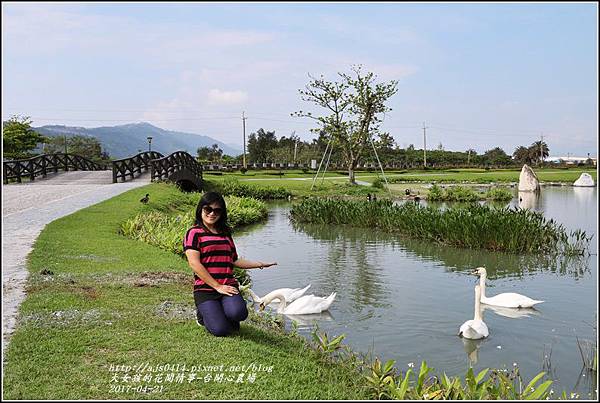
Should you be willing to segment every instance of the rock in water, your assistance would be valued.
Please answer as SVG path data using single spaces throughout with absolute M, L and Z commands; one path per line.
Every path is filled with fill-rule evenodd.
M 525 164 L 521 171 L 519 180 L 518 191 L 531 192 L 540 192 L 540 187 L 538 179 L 533 170 L 529 166 Z
M 580 177 L 573 183 L 573 186 L 587 187 L 591 187 L 595 186 L 595 183 L 591 175 L 587 173 L 582 173 Z

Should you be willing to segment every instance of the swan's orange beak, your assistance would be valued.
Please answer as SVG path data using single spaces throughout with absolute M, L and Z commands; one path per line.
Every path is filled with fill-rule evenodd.
M 259 306 L 260 311 L 263 311 L 265 307 L 264 303 L 260 303 Z
M 478 277 L 479 273 L 476 269 L 475 271 L 473 271 L 469 274 L 473 275 L 477 275 Z

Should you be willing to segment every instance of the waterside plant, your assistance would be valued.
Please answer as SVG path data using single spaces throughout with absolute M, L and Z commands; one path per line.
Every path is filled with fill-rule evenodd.
M 525 385 L 518 366 L 514 364 L 512 369 L 495 369 L 485 368 L 475 375 L 472 368 L 468 369 L 463 379 L 457 376 L 449 377 L 444 373 L 440 375 L 434 375 L 435 370 L 427 365 L 426 361 L 422 361 L 418 372 L 413 371 L 414 363 L 410 363 L 407 371 L 402 371 L 395 367 L 395 360 L 390 360 L 384 363 L 376 357 L 373 361 L 363 354 L 354 353 L 347 345 L 342 343 L 345 334 L 329 337 L 326 332 L 319 331 L 317 325 L 312 331 L 313 347 L 321 354 L 323 362 L 337 362 L 353 368 L 360 374 L 370 399 L 377 400 L 475 400 L 541 400 L 553 398 L 554 392 L 551 388 L 553 381 L 548 379 L 544 380 L 546 372 L 540 372 Z M 560 398 L 567 399 L 567 393 L 563 391 Z
M 464 206 L 442 209 L 410 202 L 395 205 L 391 200 L 380 200 L 373 202 L 318 198 L 307 198 L 293 205 L 290 213 L 292 220 L 301 223 L 348 225 L 392 232 L 412 238 L 422 239 L 451 246 L 517 253 L 572 254 L 584 254 L 591 239 L 581 230 L 567 232 L 563 226 L 552 219 L 548 220 L 540 213 L 525 209 L 512 209 L 508 207 L 499 209 L 474 203 Z
M 513 194 L 508 190 L 504 188 L 492 188 L 485 192 L 478 192 L 475 190 L 467 187 L 457 186 L 442 188 L 434 184 L 429 190 L 427 199 L 431 201 L 447 201 L 468 202 L 472 202 L 484 199 L 499 201 L 509 201 L 513 198 Z
M 242 183 L 233 177 L 228 177 L 220 181 L 215 180 L 209 181 L 205 180 L 205 186 L 207 190 L 217 191 L 223 195 L 228 195 L 242 197 L 249 197 L 261 200 L 286 199 L 293 194 L 285 188 L 280 186 L 274 186 L 266 187 L 246 184 Z

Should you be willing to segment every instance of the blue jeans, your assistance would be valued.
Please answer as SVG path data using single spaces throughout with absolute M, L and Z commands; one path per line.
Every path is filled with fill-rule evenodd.
M 196 298 L 196 304 L 198 312 L 202 317 L 206 328 L 210 333 L 216 336 L 227 336 L 234 330 L 239 330 L 239 323 L 247 318 L 248 314 L 246 303 L 240 294 L 236 294 L 231 296 L 223 295 L 220 299 L 208 300 L 199 303 Z

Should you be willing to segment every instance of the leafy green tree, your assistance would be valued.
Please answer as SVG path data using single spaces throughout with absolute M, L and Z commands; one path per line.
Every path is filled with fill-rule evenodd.
M 31 126 L 32 120 L 28 117 L 23 117 L 16 115 L 3 123 L 3 158 L 10 159 L 28 158 L 34 155 L 30 152 L 40 143 L 45 143 L 48 139 L 35 131 Z
M 266 131 L 261 128 L 255 133 L 251 133 L 248 139 L 248 150 L 249 160 L 256 163 L 269 162 L 270 160 L 270 151 L 278 146 L 278 142 L 274 131 Z
M 197 150 L 198 159 L 201 161 L 206 161 L 217 162 L 221 161 L 223 156 L 223 152 L 216 143 L 209 147 L 207 146 L 199 147 Z
M 355 176 L 354 171 L 362 157 L 371 139 L 378 135 L 381 122 L 380 115 L 391 110 L 386 105 L 387 100 L 397 92 L 397 81 L 392 81 L 388 83 L 375 83 L 376 76 L 371 72 L 364 73 L 360 66 L 353 66 L 353 76 L 343 73 L 338 73 L 341 79 L 338 83 L 325 80 L 322 75 L 318 78 L 310 76 L 311 80 L 306 86 L 304 90 L 299 90 L 302 100 L 312 103 L 326 110 L 325 115 L 315 116 L 310 112 L 299 111 L 291 114 L 296 116 L 314 119 L 321 127 L 312 131 L 323 131 L 331 138 L 334 147 L 341 149 L 344 162 L 347 167 L 350 184 L 355 184 Z
M 53 153 L 62 153 L 66 151 L 70 154 L 76 154 L 99 163 L 109 161 L 110 157 L 108 153 L 102 150 L 102 145 L 98 139 L 94 137 L 79 135 L 68 137 L 61 135 L 59 136 L 49 138 L 45 144 L 44 149 L 44 153 L 50 154 Z M 65 145 L 65 140 L 68 143 Z
M 510 165 L 512 161 L 510 157 L 505 152 L 502 148 L 496 147 L 492 149 L 487 151 L 483 155 L 483 159 L 486 164 L 491 165 L 499 166 L 500 165 Z
M 528 148 L 523 146 L 518 146 L 513 153 L 513 158 L 517 163 L 531 165 L 531 152 Z

